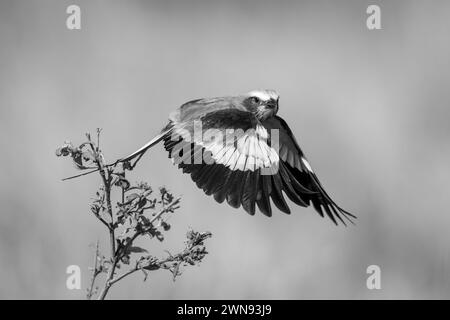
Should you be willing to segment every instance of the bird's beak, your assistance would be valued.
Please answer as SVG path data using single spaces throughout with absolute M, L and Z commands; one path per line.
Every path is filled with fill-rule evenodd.
M 268 108 L 276 111 L 278 108 L 278 101 L 272 100 L 268 102 L 267 103 L 266 105 L 267 107 Z

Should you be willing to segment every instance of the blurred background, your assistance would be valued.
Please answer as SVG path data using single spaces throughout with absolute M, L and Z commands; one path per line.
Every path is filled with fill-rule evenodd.
M 446 1 L 258 1 L 47 1 L 3 0 L 0 4 L 0 140 L 1 146 L 0 211 L 0 298 L 84 299 L 94 252 L 89 246 L 98 239 L 105 254 L 109 240 L 103 226 L 90 213 L 89 202 L 100 182 L 96 174 L 65 182 L 60 179 L 78 173 L 68 160 L 55 157 L 55 149 L 66 140 L 81 143 L 85 132 L 103 128 L 102 148 L 108 160 L 114 160 L 136 149 L 166 124 L 168 113 L 183 103 L 196 98 L 239 94 L 257 88 L 274 88 L 281 94 L 279 114 L 286 119 L 326 188 L 339 204 L 358 216 L 357 226 L 335 227 L 330 220 L 320 218 L 312 208 L 295 208 L 290 216 L 277 211 L 271 219 L 259 214 L 252 217 L 206 196 L 169 161 L 161 145 L 150 150 L 129 179 L 149 181 L 154 188 L 163 185 L 182 198 L 182 208 L 169 219 L 172 226 L 162 247 L 174 251 L 181 249 L 187 228 L 214 233 L 207 246 L 210 253 L 199 267 L 189 268 L 173 283 L 169 272 L 153 272 L 145 284 L 138 273 L 112 287 L 110 299 L 297 299 L 450 298 L 450 215 L 448 204 L 450 185 L 450 36 L 450 3 Z M 83 291 L 66 289 L 66 267 L 73 264 L 81 266 Z M 366 9 L 371 3 L 381 6 L 382 30 L 368 31 Z M 66 29 L 66 8 L 73 3 L 81 6 L 81 30 Z M 381 290 L 366 289 L 367 267 L 374 264 L 381 267 Z M 162 253 L 159 247 L 153 250 L 154 242 L 146 243 L 151 252 Z

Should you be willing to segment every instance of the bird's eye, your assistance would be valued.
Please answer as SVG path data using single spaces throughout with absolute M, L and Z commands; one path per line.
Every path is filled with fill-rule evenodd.
M 258 104 L 260 103 L 260 99 L 257 97 L 252 97 L 251 100 L 253 103 Z

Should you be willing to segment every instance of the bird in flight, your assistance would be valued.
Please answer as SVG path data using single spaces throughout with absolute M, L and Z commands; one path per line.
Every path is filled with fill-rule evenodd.
M 197 186 L 220 203 L 225 201 L 234 208 L 241 207 L 251 215 L 255 214 L 256 207 L 266 216 L 272 216 L 272 203 L 281 211 L 289 214 L 291 211 L 283 194 L 295 204 L 304 207 L 312 206 L 322 217 L 327 216 L 337 225 L 339 221 L 346 225 L 345 221 L 351 222 L 355 216 L 338 206 L 326 192 L 298 144 L 291 130 L 285 121 L 277 115 L 279 107 L 279 96 L 274 90 L 255 90 L 242 95 L 193 100 L 184 104 L 169 116 L 169 122 L 158 135 L 138 150 L 117 161 L 126 162 L 143 155 L 147 150 L 162 141 L 170 157 L 184 173 L 188 173 Z

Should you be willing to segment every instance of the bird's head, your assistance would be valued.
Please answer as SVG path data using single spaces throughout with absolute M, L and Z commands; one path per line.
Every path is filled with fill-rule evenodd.
M 279 105 L 278 107 L 279 96 L 277 92 L 273 90 L 254 90 L 249 92 L 243 96 L 243 104 L 248 111 L 254 113 L 256 117 L 260 120 L 264 120 L 273 116 L 278 112 Z

